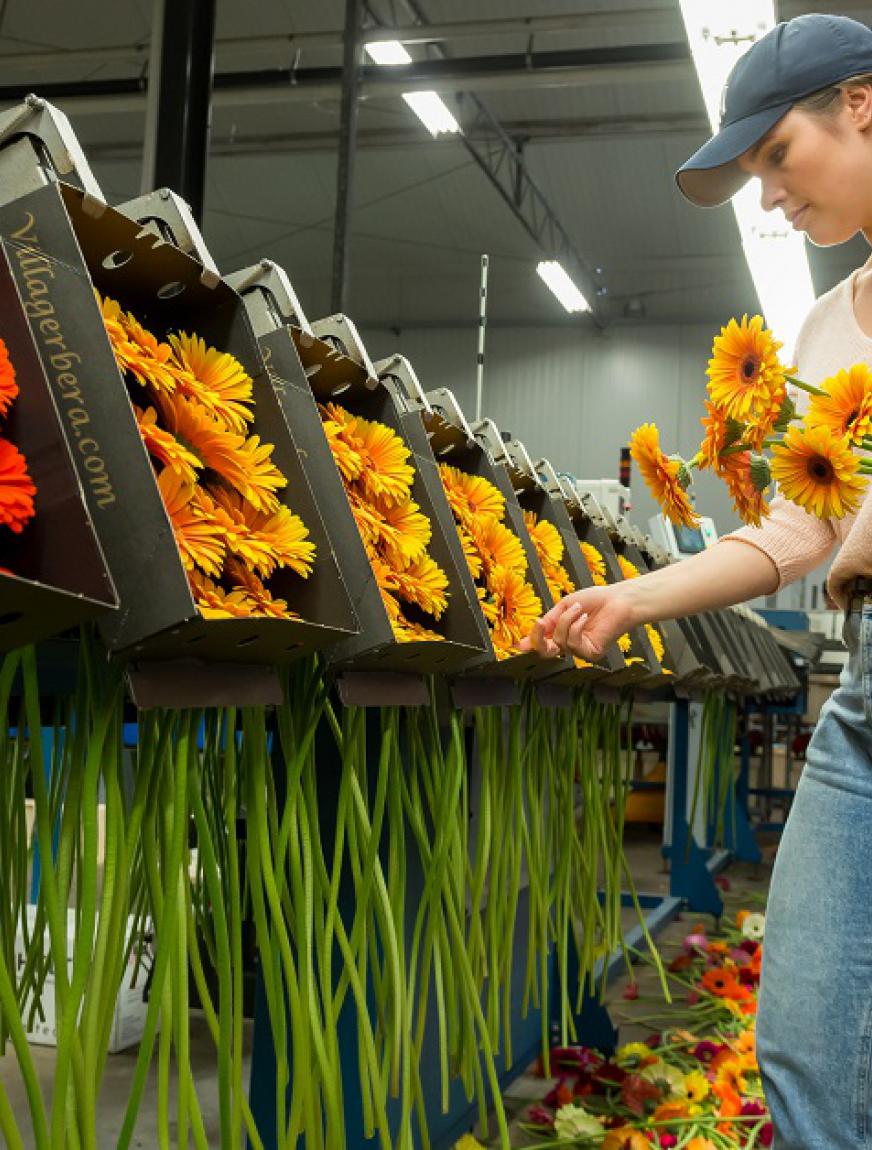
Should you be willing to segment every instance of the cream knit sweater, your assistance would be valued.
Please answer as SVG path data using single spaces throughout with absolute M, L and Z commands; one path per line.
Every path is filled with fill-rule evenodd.
M 815 569 L 826 559 L 835 545 L 841 546 L 830 573 L 827 587 L 832 598 L 840 607 L 845 608 L 849 584 L 858 576 L 872 577 L 872 498 L 868 493 L 857 514 L 840 519 L 821 520 L 778 496 L 772 502 L 772 513 L 760 528 L 745 527 L 723 538 L 751 544 L 770 557 L 778 570 L 780 588 Z M 797 377 L 813 385 L 860 360 L 872 366 L 872 336 L 866 335 L 858 325 L 853 307 L 854 289 L 859 269 L 816 301 L 801 329 L 795 351 Z M 807 406 L 809 396 L 802 391 L 795 399 L 800 410 Z

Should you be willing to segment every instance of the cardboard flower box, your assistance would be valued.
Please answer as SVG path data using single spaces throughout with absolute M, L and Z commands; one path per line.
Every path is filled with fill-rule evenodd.
M 397 673 L 445 673 L 464 665 L 487 649 L 487 637 L 475 603 L 474 590 L 456 537 L 433 455 L 419 420 L 411 419 L 389 375 L 380 379 L 351 321 L 342 315 L 309 324 L 283 271 L 265 260 L 231 277 L 249 309 L 279 402 L 294 425 L 309 465 L 319 467 L 317 491 L 330 539 L 351 592 L 361 631 L 338 645 L 330 653 L 330 664 L 337 670 Z M 426 550 L 448 577 L 448 606 L 440 618 L 426 625 L 444 638 L 401 642 L 396 637 L 324 431 L 317 404 L 339 403 L 349 414 L 382 424 L 398 435 L 409 452 L 414 474 L 410 496 L 429 521 L 432 533 Z
M 152 217 L 143 223 L 96 200 L 92 181 L 79 188 L 59 182 L 30 138 L 22 137 L 0 149 L 0 240 L 12 272 L 16 308 L 25 316 L 63 424 L 90 514 L 120 600 L 120 611 L 100 621 L 103 638 L 112 653 L 141 665 L 168 659 L 203 664 L 259 664 L 270 668 L 355 633 L 357 622 L 288 424 L 269 378 L 241 300 L 206 261 L 175 247 L 161 221 L 161 202 L 176 206 L 171 193 L 155 194 Z M 261 617 L 205 619 L 195 604 L 171 526 L 95 296 L 95 289 L 130 310 L 159 340 L 171 330 L 195 332 L 209 344 L 234 355 L 252 379 L 255 417 L 250 431 L 276 447 L 272 458 L 288 481 L 278 499 L 301 517 L 316 548 L 314 571 L 307 581 L 282 568 L 270 579 L 270 590 L 300 616 L 300 621 Z

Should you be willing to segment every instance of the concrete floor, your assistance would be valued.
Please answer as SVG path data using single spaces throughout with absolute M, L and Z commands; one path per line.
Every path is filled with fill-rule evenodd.
M 98 1126 L 98 1150 L 113 1150 L 122 1123 L 137 1054 L 136 1048 L 109 1056 L 99 1103 Z M 209 1145 L 219 1148 L 217 1092 L 217 1068 L 211 1039 L 200 1012 L 193 1012 L 191 1022 L 192 1062 Z M 669 879 L 660 854 L 660 828 L 628 827 L 626 850 L 640 893 L 668 893 Z M 537 1075 L 534 1068 L 514 1081 L 504 1098 L 513 1122 L 513 1143 L 521 1148 L 530 1141 L 517 1124 L 527 1106 L 542 1098 L 550 1088 L 550 1082 Z M 770 848 L 767 861 L 757 868 L 737 863 L 726 872 L 733 888 L 726 898 L 729 907 L 737 909 L 747 895 L 767 892 L 772 852 Z M 140 1110 L 139 1122 L 132 1145 L 143 1150 L 153 1150 L 158 1146 L 156 1130 L 156 1080 L 152 1072 Z M 13 1111 L 25 1133 L 29 1125 L 26 1097 L 14 1055 L 10 1052 L 0 1059 L 0 1076 L 10 1096 Z M 621 999 L 626 979 L 618 978 L 610 988 L 609 1001 L 614 1021 L 627 1017 L 621 1024 L 621 1042 L 631 1041 L 648 1033 L 631 1024 L 634 1004 Z M 674 956 L 696 915 L 690 914 L 666 927 L 657 940 L 666 958 Z M 35 1046 L 31 1048 L 44 1096 L 50 1100 L 54 1065 L 53 1049 Z M 638 980 L 643 993 L 654 993 L 654 974 L 648 967 L 639 967 Z M 250 1050 L 251 1025 L 246 1029 L 247 1057 Z M 24 1137 L 27 1150 L 35 1146 L 33 1138 Z M 644 1011 L 650 1011 L 650 1001 L 644 1004 Z

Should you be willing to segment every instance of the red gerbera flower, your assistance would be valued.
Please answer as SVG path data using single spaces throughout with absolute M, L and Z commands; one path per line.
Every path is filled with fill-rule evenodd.
M 4 341 L 0 338 L 0 415 L 5 415 L 13 401 L 20 391 L 16 381 L 16 375 L 14 367 L 9 358 L 8 350 Z
M 34 516 L 34 503 L 33 498 L 36 493 L 36 487 L 28 473 L 25 458 L 9 440 L 0 439 L 0 523 L 7 525 L 13 532 L 20 533 L 25 525 Z

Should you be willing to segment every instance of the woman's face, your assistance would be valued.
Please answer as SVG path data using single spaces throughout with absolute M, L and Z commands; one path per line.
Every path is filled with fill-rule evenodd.
M 844 242 L 861 230 L 872 238 L 872 133 L 863 106 L 872 115 L 872 92 L 865 88 L 863 96 L 844 92 L 842 106 L 830 116 L 794 108 L 754 147 L 739 158 L 738 165 L 761 181 L 761 205 L 768 211 L 779 208 L 796 230 L 804 232 L 815 245 L 828 246 Z

